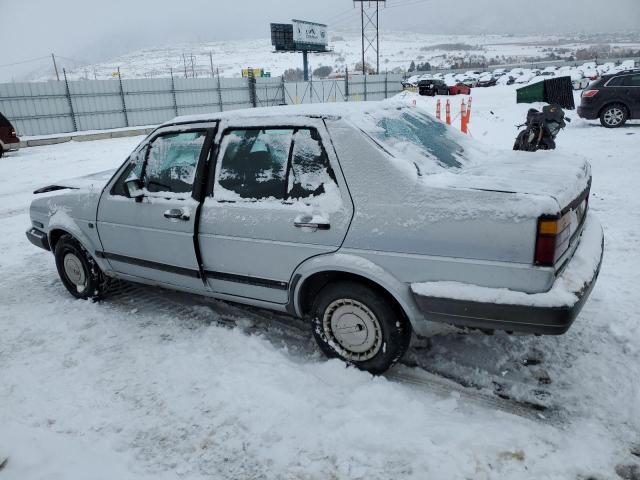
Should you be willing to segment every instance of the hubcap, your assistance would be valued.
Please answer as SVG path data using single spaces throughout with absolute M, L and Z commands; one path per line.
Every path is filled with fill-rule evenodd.
M 618 108 L 613 108 L 606 111 L 604 115 L 604 120 L 607 124 L 612 126 L 620 124 L 624 118 L 624 114 L 622 110 Z
M 64 258 L 63 262 L 65 274 L 70 282 L 74 284 L 81 292 L 81 288 L 85 287 L 86 283 L 86 277 L 83 265 L 79 258 L 75 254 L 71 253 L 67 253 Z
M 367 306 L 355 300 L 349 299 L 340 299 L 331 303 L 326 310 L 323 319 L 323 325 L 324 331 L 338 353 L 347 360 L 362 361 L 373 358 L 381 348 L 382 342 L 382 334 L 379 321 Z

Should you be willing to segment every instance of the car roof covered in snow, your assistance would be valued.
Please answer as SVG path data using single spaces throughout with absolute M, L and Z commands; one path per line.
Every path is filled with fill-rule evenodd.
M 202 114 L 179 116 L 162 124 L 164 126 L 205 122 L 228 119 L 251 119 L 267 117 L 290 117 L 333 118 L 349 117 L 355 115 L 361 115 L 368 112 L 409 106 L 395 99 L 390 99 L 384 101 L 352 102 L 288 105 L 252 108 Z

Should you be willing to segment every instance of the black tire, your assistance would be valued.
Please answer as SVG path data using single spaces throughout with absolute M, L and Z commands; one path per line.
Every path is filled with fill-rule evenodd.
M 616 128 L 620 127 L 624 125 L 628 119 L 628 112 L 625 106 L 621 104 L 611 104 L 602 109 L 600 116 L 600 124 L 606 128 Z
M 1 159 L 4 153 L 4 150 L 2 146 L 0 144 L 0 157 Z
M 96 300 L 102 297 L 108 287 L 108 280 L 86 249 L 74 238 L 68 234 L 64 234 L 58 241 L 55 247 L 55 253 L 56 266 L 60 277 L 64 285 L 70 294 L 79 299 L 91 299 Z
M 383 373 L 400 360 L 409 346 L 412 328 L 409 322 L 398 308 L 377 291 L 362 284 L 350 281 L 346 281 L 327 285 L 315 298 L 311 312 L 312 330 L 320 349 L 330 358 L 338 358 L 361 369 L 376 375 Z M 343 338 L 336 337 L 335 324 L 344 325 L 343 329 L 357 328 L 357 330 L 341 334 Z M 354 342 L 347 345 L 350 340 Z M 367 350 L 362 350 L 370 345 Z

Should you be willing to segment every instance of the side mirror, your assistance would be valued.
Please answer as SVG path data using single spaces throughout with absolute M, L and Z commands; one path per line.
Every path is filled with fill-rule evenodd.
M 136 177 L 132 176 L 125 181 L 125 189 L 129 197 L 129 198 L 133 198 L 137 200 L 141 199 L 144 195 L 142 188 L 142 184 L 141 180 Z

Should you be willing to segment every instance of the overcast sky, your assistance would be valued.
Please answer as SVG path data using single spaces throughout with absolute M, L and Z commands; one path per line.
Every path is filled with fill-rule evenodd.
M 5 65 L 48 55 L 53 51 L 58 55 L 92 61 L 96 61 L 144 47 L 180 42 L 269 37 L 269 22 L 286 22 L 295 18 L 329 23 L 330 30 L 358 28 L 359 17 L 350 0 L 110 0 L 0 0 L 0 43 L 3 47 L 0 60 L 0 80 L 5 80 L 38 66 L 33 62 L 9 66 Z M 547 33 L 586 31 L 616 31 L 640 29 L 640 0 L 388 0 L 388 8 L 381 10 L 381 29 L 419 31 L 425 33 L 512 33 L 521 31 Z

